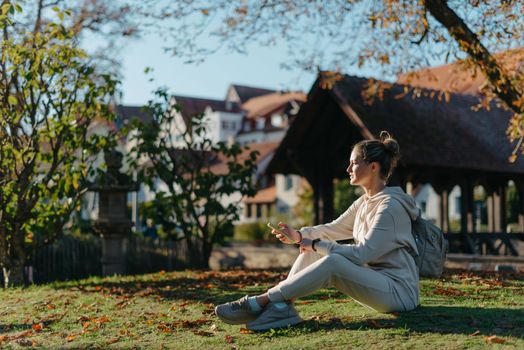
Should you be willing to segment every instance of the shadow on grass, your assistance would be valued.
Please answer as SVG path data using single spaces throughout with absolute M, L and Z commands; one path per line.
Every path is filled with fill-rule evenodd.
M 182 276 L 176 273 L 166 273 L 164 278 L 156 280 L 143 280 L 139 277 L 133 280 L 124 280 L 117 281 L 109 279 L 98 282 L 84 281 L 63 283 L 59 283 L 53 287 L 59 289 L 77 289 L 82 292 L 89 293 L 100 293 L 117 297 L 129 297 L 154 295 L 168 301 L 180 300 L 218 304 L 236 299 L 245 295 L 247 289 L 250 293 L 263 291 L 285 279 L 284 270 L 280 271 L 267 272 L 267 270 L 232 270 L 225 273 L 221 272 L 208 271 L 194 272 L 195 277 Z
M 308 320 L 294 328 L 298 332 L 311 332 L 335 330 L 341 329 L 352 330 L 381 329 L 403 330 L 407 332 L 451 334 L 474 335 L 472 334 L 511 336 L 524 339 L 524 310 L 496 308 L 480 308 L 445 306 L 421 306 L 411 312 L 401 313 L 395 318 L 371 318 L 367 320 L 351 321 L 350 316 L 346 319 L 335 318 L 324 320 Z M 285 335 L 288 330 L 272 332 L 272 336 Z

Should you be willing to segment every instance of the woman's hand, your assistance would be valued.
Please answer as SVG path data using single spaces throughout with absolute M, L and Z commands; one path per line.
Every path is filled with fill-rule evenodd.
M 295 244 L 301 242 L 302 238 L 301 234 L 296 230 L 292 228 L 281 222 L 279 222 L 278 227 L 279 228 L 273 228 L 271 232 L 273 234 L 283 243 L 288 244 Z

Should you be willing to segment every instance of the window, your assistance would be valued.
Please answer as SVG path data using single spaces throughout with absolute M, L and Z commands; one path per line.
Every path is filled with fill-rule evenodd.
M 261 218 L 262 214 L 262 208 L 261 204 L 257 203 L 256 206 L 256 218 Z
M 256 120 L 256 126 L 257 130 L 261 130 L 264 129 L 265 125 L 265 119 L 261 118 Z
M 293 179 L 291 175 L 286 175 L 285 178 L 285 190 L 288 191 L 293 188 Z

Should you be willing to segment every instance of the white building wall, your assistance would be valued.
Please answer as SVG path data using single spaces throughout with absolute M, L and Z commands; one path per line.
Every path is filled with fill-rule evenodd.
M 223 142 L 227 142 L 231 140 L 234 140 L 237 134 L 240 130 L 242 126 L 242 121 L 243 117 L 241 113 L 218 112 L 208 111 L 206 113 L 209 117 L 209 129 L 210 135 L 214 143 Z
M 261 130 L 255 131 L 247 133 L 243 133 L 237 136 L 236 140 L 239 144 L 244 145 L 252 143 L 258 143 L 276 141 L 280 141 L 284 136 L 287 130 L 278 130 L 269 132 Z
M 300 176 L 296 175 L 291 175 L 275 174 L 275 180 L 277 199 L 276 207 L 277 213 L 289 213 L 291 210 L 297 203 L 299 199 L 298 193 L 299 189 L 299 185 L 301 180 Z

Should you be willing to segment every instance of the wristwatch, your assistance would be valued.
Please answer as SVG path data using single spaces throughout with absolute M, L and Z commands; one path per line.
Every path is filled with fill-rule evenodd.
M 315 246 L 317 242 L 318 242 L 322 239 L 319 238 L 317 238 L 313 240 L 311 245 L 312 249 L 312 250 L 316 252 Z

